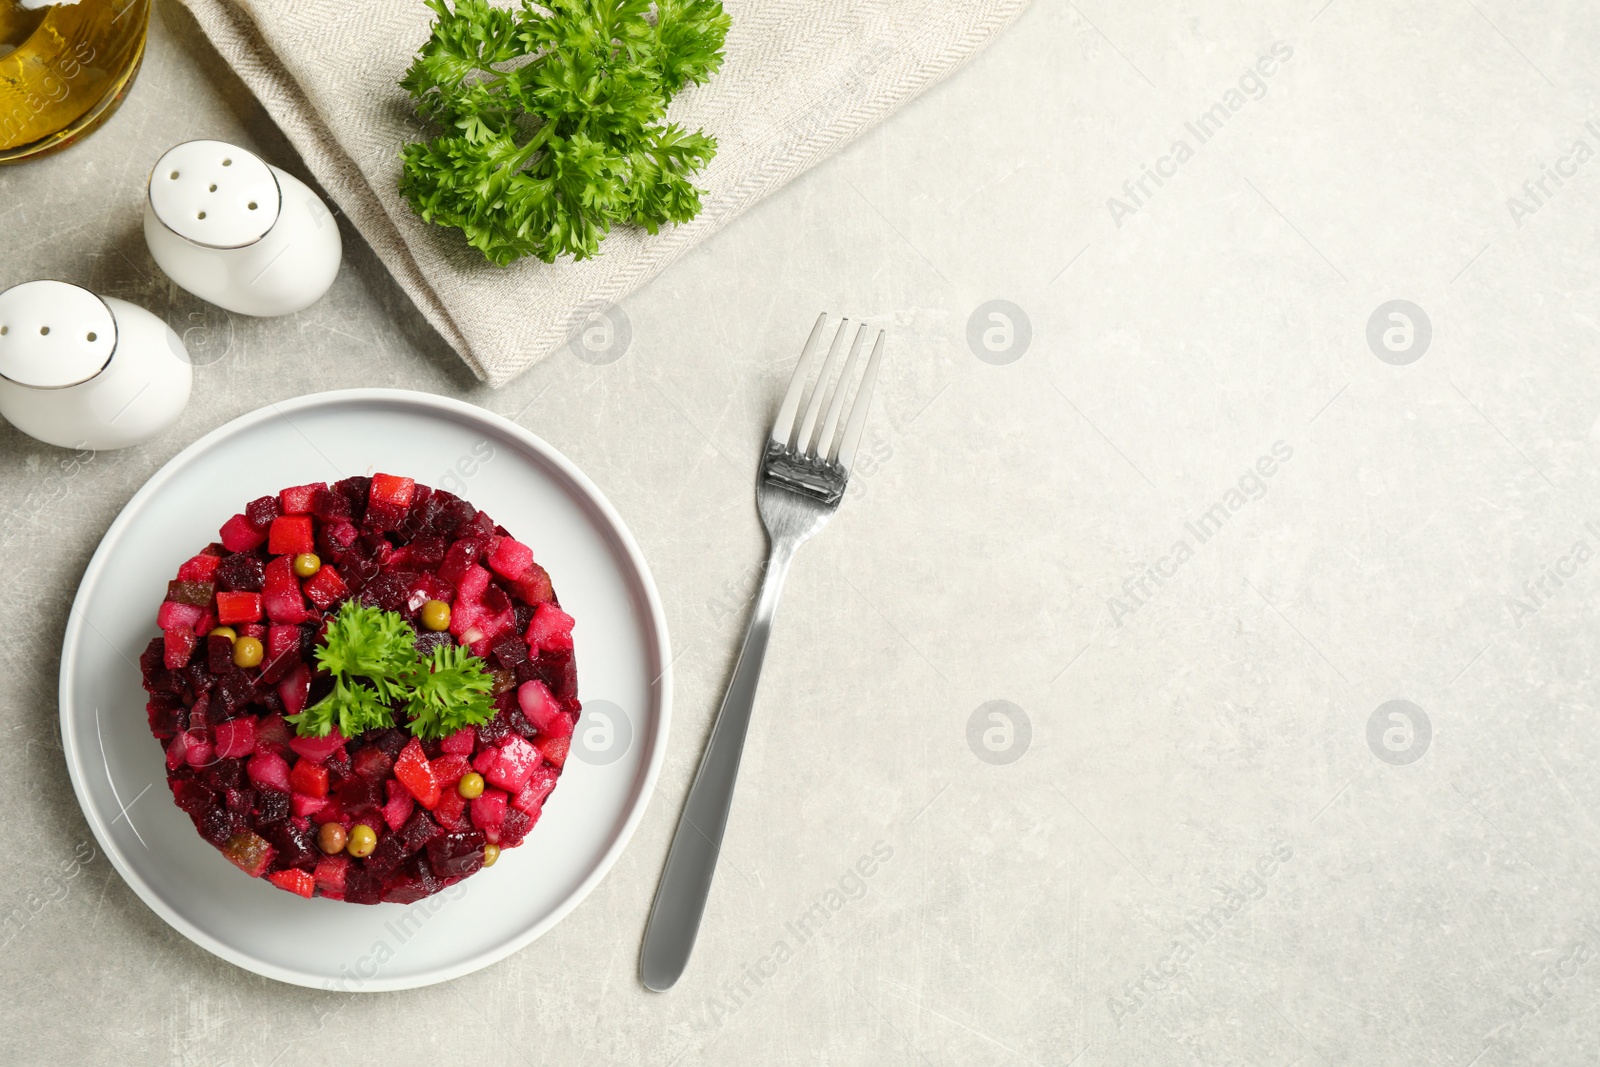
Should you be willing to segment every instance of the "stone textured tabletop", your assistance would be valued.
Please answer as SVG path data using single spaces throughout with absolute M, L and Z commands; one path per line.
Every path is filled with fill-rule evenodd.
M 138 227 L 141 184 L 151 160 L 174 142 L 208 135 L 245 144 L 304 177 L 293 152 L 172 0 L 161 0 L 145 69 L 116 119 L 78 148 L 0 174 L 0 284 L 56 276 L 149 306 L 182 332 L 202 365 L 182 423 L 143 448 L 75 457 L 0 428 L 0 559 L 12 636 L 0 645 L 1 1059 L 18 1064 L 833 1063 L 1584 1065 L 1600 1059 L 1600 847 L 1593 604 L 1600 577 L 1598 258 L 1600 17 L 1587 5 L 1450 0 L 1391 5 L 1332 0 L 1125 5 L 1042 0 L 971 66 L 720 234 L 616 309 L 618 347 L 599 361 L 561 352 L 500 392 L 476 384 L 347 228 L 345 269 L 325 300 L 285 320 L 233 319 L 173 288 L 151 262 Z M 276 984 L 216 960 L 157 919 L 98 855 L 68 782 L 57 735 L 55 669 L 69 598 L 98 539 L 137 486 L 188 441 L 268 400 L 362 384 L 455 394 L 519 420 L 583 465 L 633 527 L 660 583 L 678 656 L 675 724 L 659 791 L 621 862 L 571 917 L 523 952 L 468 978 L 412 992 L 345 996 Z M 713 898 L 689 974 L 666 996 L 640 988 L 636 955 L 656 878 L 733 655 L 764 545 L 749 484 L 757 446 L 811 320 L 823 308 L 890 325 L 893 339 L 852 499 L 791 575 Z

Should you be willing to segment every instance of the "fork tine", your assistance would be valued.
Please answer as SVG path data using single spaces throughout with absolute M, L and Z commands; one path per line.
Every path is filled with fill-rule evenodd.
M 864 427 L 885 342 L 885 331 L 880 330 L 878 334 L 860 386 L 857 391 L 842 441 L 835 460 L 848 473 Z
M 866 324 L 861 324 L 856 333 L 847 359 L 841 372 L 822 428 L 817 437 L 814 448 L 817 455 L 826 460 L 831 455 L 836 438 L 836 431 L 850 388 L 851 381 L 857 369 L 858 360 L 867 332 Z
M 804 454 L 813 453 L 812 436 L 823 401 L 827 394 L 839 356 L 843 349 L 843 343 L 849 320 L 844 318 L 839 325 L 820 373 L 810 395 L 795 445 L 796 451 Z
M 818 317 L 803 350 L 802 354 L 773 426 L 770 437 L 771 441 L 786 448 L 793 433 L 795 416 L 798 410 L 802 392 L 807 380 L 822 328 L 826 321 L 827 313 L 823 312 Z

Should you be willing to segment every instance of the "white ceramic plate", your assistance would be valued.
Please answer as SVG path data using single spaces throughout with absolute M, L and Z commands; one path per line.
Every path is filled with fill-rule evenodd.
M 62 735 L 73 785 L 90 827 L 122 877 L 155 912 L 198 945 L 235 964 L 276 980 L 314 987 L 377 991 L 415 987 L 471 973 L 527 945 L 570 912 L 610 868 L 642 816 L 665 751 L 672 679 L 665 619 L 648 569 L 629 531 L 595 486 L 558 451 L 510 421 L 463 402 L 423 393 L 375 389 L 320 393 L 265 407 L 211 432 L 171 460 L 131 499 L 104 537 L 83 578 L 66 629 L 59 682 Z M 160 744 L 149 735 L 137 659 L 156 631 L 155 611 L 180 563 L 216 537 L 219 526 L 249 500 L 287 486 L 374 472 L 400 473 L 467 498 L 528 544 L 550 572 L 565 609 L 575 616 L 579 693 L 586 706 L 561 780 L 524 845 L 506 851 L 495 866 L 417 904 L 362 906 L 323 899 L 305 900 L 243 875 L 203 839 L 171 800 Z

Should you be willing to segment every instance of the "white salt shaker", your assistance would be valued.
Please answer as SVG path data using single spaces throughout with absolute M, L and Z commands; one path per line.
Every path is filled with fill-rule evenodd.
M 161 156 L 150 174 L 144 218 L 144 235 L 154 259 L 173 281 L 195 295 L 228 310 L 251 316 L 278 316 L 301 310 L 318 300 L 331 285 L 341 262 L 342 244 L 337 225 L 325 204 L 304 183 L 245 149 L 216 140 L 194 140 L 177 145 Z
M 136 305 L 60 281 L 40 280 L 18 284 L 0 292 L 0 414 L 22 431 L 46 443 L 71 448 L 98 450 L 124 447 L 144 441 L 175 422 L 188 402 L 192 383 L 192 367 L 181 339 L 159 318 Z

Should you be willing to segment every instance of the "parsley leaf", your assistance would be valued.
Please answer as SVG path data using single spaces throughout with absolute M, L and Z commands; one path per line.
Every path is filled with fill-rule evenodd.
M 463 231 L 469 244 L 501 267 L 529 254 L 549 263 L 564 254 L 579 260 L 594 256 L 614 223 L 631 223 L 655 234 L 663 224 L 687 222 L 700 211 L 700 191 L 689 179 L 715 156 L 716 139 L 663 121 L 669 102 L 685 85 L 703 83 L 720 68 L 729 19 L 718 0 L 656 0 L 626 0 L 546 0 L 540 7 L 526 0 L 516 9 L 497 8 L 481 0 L 425 0 L 438 16 L 427 40 L 400 83 L 410 94 L 418 114 L 444 132 L 403 147 L 400 191 L 423 220 Z
M 368 730 L 394 727 L 396 707 L 405 710 L 413 734 L 426 740 L 440 739 L 467 725 L 484 724 L 497 713 L 491 698 L 493 679 L 481 660 L 459 645 L 437 646 L 426 660 L 417 654 L 415 631 L 402 615 L 347 600 L 327 627 L 324 643 L 314 650 L 318 665 L 336 679 L 333 690 L 316 704 L 286 718 L 301 736 L 326 737 L 335 726 L 345 738 L 353 738 Z
M 387 703 L 404 696 L 401 683 L 417 658 L 415 647 L 415 632 L 401 615 L 348 600 L 328 626 L 325 643 L 315 649 L 315 656 L 320 667 L 340 678 L 365 677 L 379 699 Z
M 325 737 L 335 726 L 345 738 L 353 738 L 368 730 L 393 727 L 394 721 L 391 709 L 374 688 L 360 682 L 349 682 L 342 676 L 336 679 L 334 690 L 321 701 L 297 714 L 285 717 L 287 721 L 294 724 L 299 735 Z
M 468 725 L 480 725 L 497 714 L 491 698 L 493 679 L 485 669 L 482 661 L 460 646 L 439 646 L 434 648 L 431 660 L 420 661 L 412 679 L 413 687 L 406 706 L 412 732 L 424 740 L 441 739 Z

